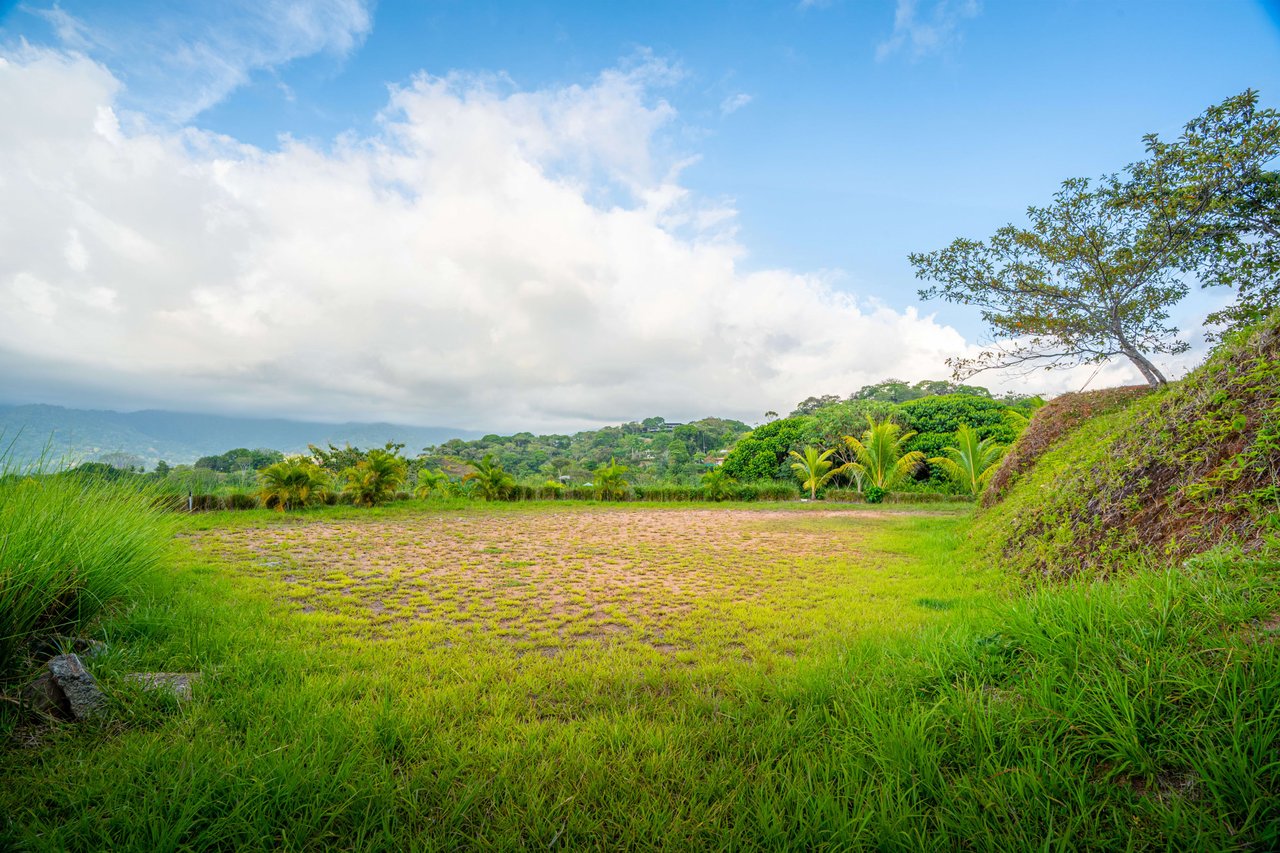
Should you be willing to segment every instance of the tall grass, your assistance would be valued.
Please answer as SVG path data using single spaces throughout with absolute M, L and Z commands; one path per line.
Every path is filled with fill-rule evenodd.
M 0 686 L 19 675 L 28 646 L 39 636 L 71 631 L 96 615 L 109 602 L 129 595 L 159 560 L 173 529 L 168 515 L 153 505 L 154 496 L 132 482 L 112 482 L 92 475 L 19 470 L 0 457 Z

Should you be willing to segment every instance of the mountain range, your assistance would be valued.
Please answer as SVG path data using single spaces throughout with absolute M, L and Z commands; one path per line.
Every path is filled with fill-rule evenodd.
M 383 423 L 328 423 L 149 410 L 123 413 L 114 411 L 75 409 L 49 405 L 0 405 L 0 451 L 8 465 L 25 465 L 42 458 L 54 465 L 93 461 L 120 454 L 117 458 L 133 457 L 149 468 L 161 459 L 171 464 L 185 464 L 238 447 L 269 448 L 288 453 L 305 451 L 309 443 L 379 447 L 390 441 L 405 443 L 405 452 L 411 456 L 423 448 L 455 438 L 474 439 L 482 433 L 446 427 L 422 427 Z

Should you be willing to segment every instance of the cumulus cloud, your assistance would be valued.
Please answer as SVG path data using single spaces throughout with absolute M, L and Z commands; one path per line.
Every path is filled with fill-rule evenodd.
M 142 4 L 97 4 L 74 14 L 61 6 L 23 8 L 46 19 L 64 46 L 104 62 L 128 82 L 127 103 L 149 113 L 181 123 L 204 111 L 250 80 L 254 72 L 273 69 L 298 58 L 325 53 L 341 59 L 361 44 L 372 28 L 372 0 L 224 0 L 214 3 L 189 4 L 182 15 L 162 15 Z
M 115 111 L 122 85 L 108 69 L 80 55 L 27 49 L 0 62 L 0 187 L 6 199 L 0 217 L 0 395 L 29 397 L 35 388 L 136 405 L 338 419 L 377 419 L 498 429 L 557 429 L 663 414 L 674 419 L 719 414 L 751 420 L 823 390 L 849 391 L 891 375 L 914 379 L 940 376 L 944 359 L 968 346 L 958 332 L 918 313 L 859 301 L 821 276 L 780 269 L 745 272 L 730 209 L 704 205 L 679 183 L 679 163 L 662 154 L 661 138 L 677 117 L 656 91 L 672 70 L 654 61 L 604 72 L 588 84 L 523 92 L 500 78 L 422 75 L 392 92 L 374 135 L 344 137 L 323 148 L 292 141 L 273 153 L 194 129 L 122 128 Z
M 876 57 L 880 62 L 899 52 L 906 51 L 915 59 L 941 50 L 959 38 L 961 25 L 966 20 L 977 16 L 981 10 L 980 0 L 935 0 L 927 10 L 922 10 L 920 0 L 897 0 L 893 30 L 889 37 L 877 46 Z

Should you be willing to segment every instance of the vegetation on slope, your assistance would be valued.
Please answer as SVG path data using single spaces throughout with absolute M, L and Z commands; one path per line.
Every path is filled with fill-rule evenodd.
M 1252 551 L 1275 533 L 1280 505 L 1280 314 L 1266 323 L 1227 339 L 1204 365 L 1179 383 L 1091 420 L 1059 441 L 991 508 L 981 515 L 973 533 L 991 559 L 1024 572 L 1056 576 L 1109 571 L 1136 557 L 1159 561 L 1179 559 L 1227 542 Z M 1008 465 L 1010 469 L 1035 452 L 1016 450 Z M 1028 430 L 1023 442 L 1036 441 L 1040 433 Z

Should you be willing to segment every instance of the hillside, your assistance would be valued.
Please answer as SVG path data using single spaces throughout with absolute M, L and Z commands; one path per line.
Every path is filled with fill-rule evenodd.
M 411 452 L 452 439 L 478 437 L 477 432 L 445 427 L 421 427 L 382 423 L 326 423 L 273 419 L 246 418 L 155 410 L 122 413 L 110 411 L 73 409 L 46 405 L 0 405 L 0 434 L 6 447 L 12 443 L 9 460 L 21 463 L 42 457 L 83 461 L 114 453 L 136 456 L 149 468 L 162 459 L 172 464 L 192 463 L 201 456 L 217 454 L 235 447 L 264 447 L 289 452 L 304 452 L 308 443 L 367 446 L 379 446 L 388 441 L 403 442 Z
M 1084 573 L 1109 573 L 1130 562 L 1178 559 L 1227 543 L 1249 551 L 1259 547 L 1280 518 L 1280 314 L 1260 326 L 1227 340 L 1199 369 L 1159 392 L 1139 394 L 1127 389 L 1066 397 L 1039 412 L 994 478 L 986 509 L 979 514 L 974 536 L 988 557 L 1028 574 L 1063 577 Z

